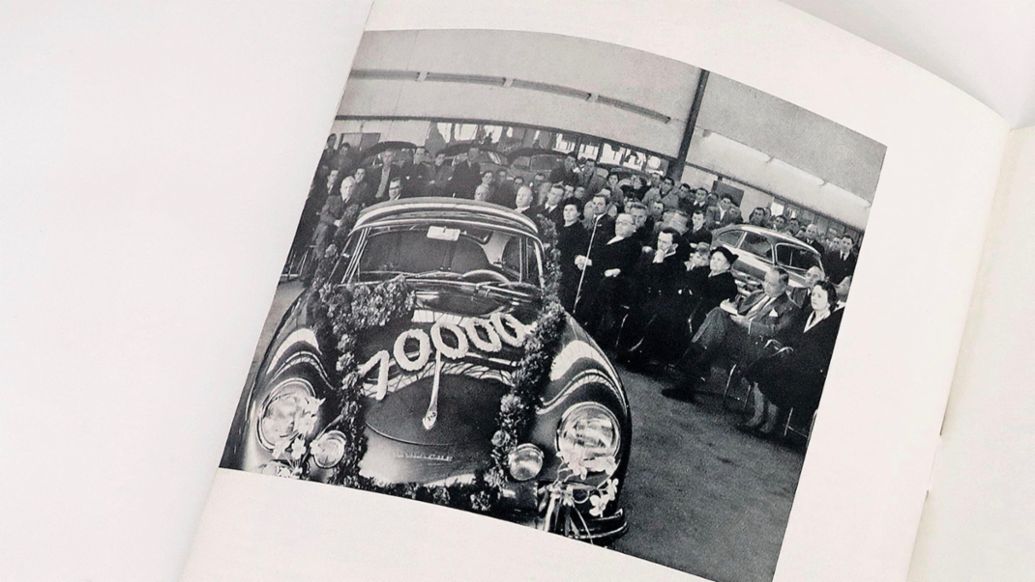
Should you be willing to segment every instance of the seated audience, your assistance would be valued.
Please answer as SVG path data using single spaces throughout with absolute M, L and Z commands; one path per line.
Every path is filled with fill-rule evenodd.
M 783 412 L 793 408 L 796 416 L 811 417 L 819 403 L 840 325 L 842 310 L 835 310 L 838 300 L 836 289 L 830 282 L 821 281 L 811 289 L 809 307 L 800 311 L 798 317 L 778 339 L 782 347 L 763 357 L 749 367 L 745 375 L 748 380 L 757 383 L 752 392 L 752 415 L 740 428 L 764 437 L 774 436 Z
M 741 365 L 753 363 L 761 355 L 763 347 L 767 340 L 783 332 L 795 319 L 798 309 L 786 293 L 789 280 L 788 272 L 776 266 L 767 272 L 761 289 L 747 296 L 739 296 L 733 301 L 725 301 L 709 311 L 704 320 L 693 336 L 692 342 L 679 367 L 685 375 L 684 382 L 668 392 L 677 398 L 692 401 L 698 385 L 709 378 L 713 362 L 718 358 L 724 356 Z

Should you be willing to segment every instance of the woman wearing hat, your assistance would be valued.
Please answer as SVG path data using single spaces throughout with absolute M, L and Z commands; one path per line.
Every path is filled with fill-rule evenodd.
M 781 410 L 795 409 L 795 417 L 810 417 L 819 403 L 840 325 L 843 311 L 838 308 L 838 294 L 833 284 L 822 280 L 812 287 L 807 307 L 801 311 L 799 318 L 780 339 L 782 347 L 769 356 L 760 359 L 747 370 L 745 377 L 758 385 L 752 392 L 754 409 L 752 416 L 739 428 L 768 437 L 775 433 Z
M 682 353 L 689 345 L 689 340 L 711 310 L 724 301 L 734 299 L 738 292 L 735 280 L 730 270 L 738 256 L 724 246 L 720 246 L 710 251 L 708 264 L 697 266 L 699 262 L 694 260 L 694 254 L 687 262 L 687 284 L 683 294 L 689 294 L 690 326 L 688 333 L 679 339 L 679 348 Z M 685 377 L 679 385 L 663 390 L 663 395 L 674 399 L 692 402 L 695 398 L 696 378 Z M 685 362 L 680 362 L 676 367 L 685 368 Z
M 579 219 L 582 213 L 582 202 L 576 198 L 572 197 L 562 201 L 562 223 L 557 230 L 557 247 L 560 253 L 560 266 L 559 297 L 562 304 L 569 312 L 573 312 L 576 293 L 581 272 L 575 265 L 575 257 L 586 252 L 589 240 L 589 234 Z
M 724 246 L 719 246 L 710 252 L 708 265 L 689 268 L 687 276 L 687 289 L 690 295 L 692 313 L 691 320 L 691 332 L 697 329 L 709 311 L 727 299 L 733 300 L 738 292 L 735 280 L 730 270 L 738 256 Z

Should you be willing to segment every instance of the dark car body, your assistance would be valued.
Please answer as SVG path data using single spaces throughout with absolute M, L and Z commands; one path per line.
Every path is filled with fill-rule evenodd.
M 525 216 L 492 204 L 444 198 L 421 198 L 377 204 L 361 212 L 330 281 L 335 284 L 368 285 L 382 279 L 384 265 L 415 274 L 406 283 L 414 290 L 417 304 L 412 319 L 393 322 L 360 335 L 356 357 L 362 363 L 412 329 L 428 331 L 436 322 L 497 321 L 510 316 L 525 324 L 535 321 L 542 299 L 544 252 L 535 224 Z M 380 482 L 430 485 L 463 481 L 491 463 L 490 450 L 502 398 L 512 384 L 521 349 L 507 344 L 491 353 L 472 348 L 461 358 L 432 360 L 422 370 L 407 372 L 394 360 L 388 369 L 387 387 L 376 397 L 377 370 L 363 377 L 363 417 L 367 448 L 359 464 L 360 474 Z M 516 480 L 513 469 L 500 489 L 504 507 L 496 516 L 555 532 L 562 528 L 546 512 L 551 495 L 558 499 L 557 484 L 566 461 L 561 457 L 562 438 L 583 431 L 607 431 L 611 425 L 613 456 L 605 469 L 568 479 L 576 509 L 585 521 L 572 537 L 590 540 L 611 540 L 627 529 L 619 497 L 626 473 L 631 435 L 630 411 L 624 388 L 613 366 L 590 336 L 566 313 L 548 383 L 538 396 L 532 423 L 519 444 L 541 450 L 541 469 L 531 478 Z M 271 443 L 264 441 L 260 425 L 267 417 L 269 404 L 286 385 L 322 400 L 314 427 L 305 436 L 314 440 L 335 430 L 338 422 L 332 349 L 320 343 L 307 304 L 313 295 L 303 292 L 284 316 L 272 338 L 251 385 L 245 387 L 224 454 L 222 467 L 263 473 L 274 462 Z M 614 497 L 606 506 L 591 508 L 588 492 L 608 484 Z M 314 465 L 305 473 L 310 480 L 330 482 L 331 472 Z M 436 416 L 430 429 L 426 420 L 430 402 L 435 402 Z M 572 429 L 572 421 L 585 418 L 595 419 Z M 418 277 L 416 272 L 426 270 L 430 275 Z
M 444 147 L 436 153 L 436 155 L 440 153 L 445 155 L 447 163 L 452 163 L 456 158 L 462 154 L 467 154 L 470 148 L 475 147 L 479 149 L 479 153 L 475 162 L 479 164 L 480 170 L 483 172 L 489 171 L 496 172 L 501 169 L 507 170 L 508 165 L 507 158 L 491 146 L 472 142 L 457 142 Z
M 713 244 L 727 247 L 739 257 L 731 269 L 737 282 L 738 288 L 741 294 L 747 294 L 760 288 L 767 271 L 775 266 L 783 267 L 789 273 L 789 283 L 792 288 L 803 287 L 805 283 L 804 273 L 812 266 L 823 268 L 821 256 L 813 247 L 793 236 L 770 229 L 746 224 L 735 224 L 718 229 L 713 232 Z
M 561 151 L 539 148 L 526 148 L 513 149 L 507 153 L 509 164 L 509 172 L 512 177 L 522 177 L 526 183 L 530 182 L 536 173 L 542 173 L 547 176 L 557 167 L 563 164 L 563 160 L 570 154 Z

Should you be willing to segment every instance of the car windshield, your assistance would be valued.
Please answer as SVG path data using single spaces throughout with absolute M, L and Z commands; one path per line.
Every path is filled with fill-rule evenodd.
M 776 247 L 777 260 L 778 264 L 790 270 L 797 272 L 802 272 L 806 271 L 813 266 L 821 266 L 818 254 L 810 249 L 790 244 L 777 244 Z
M 359 281 L 381 280 L 399 274 L 430 279 L 461 279 L 497 282 L 504 285 L 517 284 L 539 285 L 541 275 L 538 246 L 532 237 L 502 229 L 445 221 L 440 224 L 430 223 L 408 224 L 369 228 L 353 279 Z

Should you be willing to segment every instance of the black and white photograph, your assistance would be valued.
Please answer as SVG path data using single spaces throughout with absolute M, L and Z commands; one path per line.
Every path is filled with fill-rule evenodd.
M 476 513 L 596 545 L 717 581 L 772 581 L 801 472 L 826 392 L 839 390 L 827 381 L 886 152 L 884 145 L 833 121 L 713 71 L 616 44 L 546 33 L 449 29 L 365 32 L 307 192 L 298 192 L 300 218 L 224 449 L 220 467 L 392 495 Z

